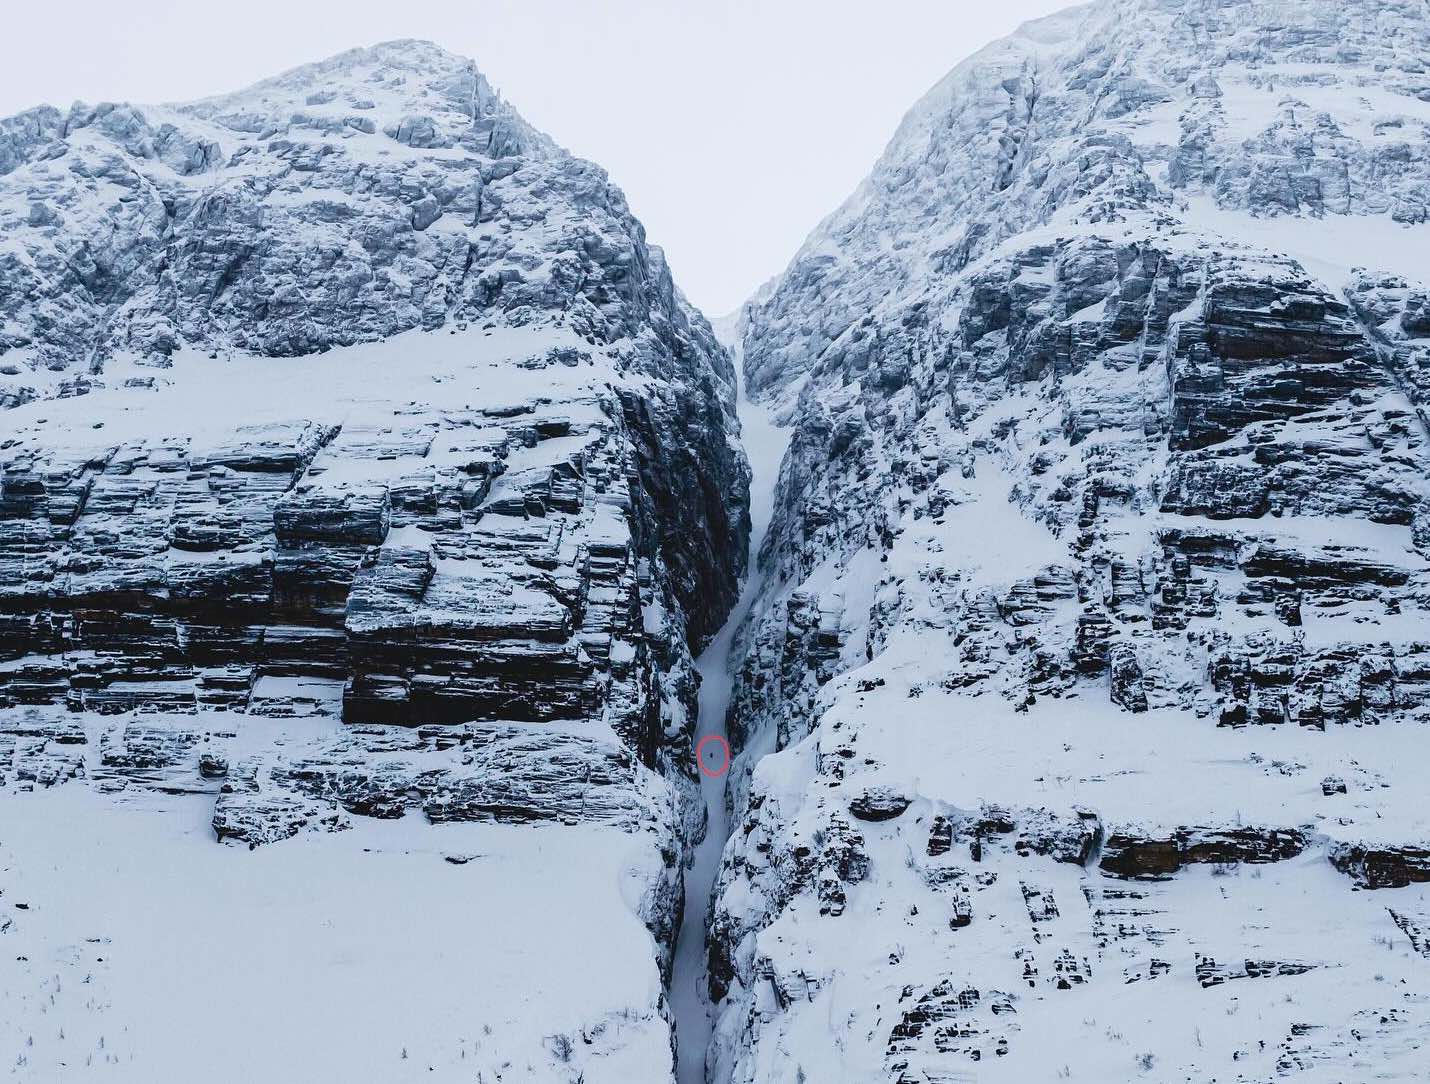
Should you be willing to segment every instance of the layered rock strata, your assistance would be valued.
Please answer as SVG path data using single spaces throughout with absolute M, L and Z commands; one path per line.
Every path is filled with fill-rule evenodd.
M 910 113 L 868 182 L 814 234 L 770 293 L 742 314 L 748 384 L 795 427 L 762 560 L 769 585 L 746 629 L 732 728 L 747 748 L 710 942 L 712 994 L 724 1000 L 712 1069 L 716 1081 L 1166 1079 L 1416 1079 L 1430 1024 L 1430 977 L 1415 941 L 1427 903 L 1429 824 L 1417 783 L 1430 756 L 1430 456 L 1424 411 L 1430 111 L 1421 4 L 1388 0 L 1345 6 L 1106 0 L 1028 26 L 961 65 Z
M 346 52 L 229 96 L 181 106 L 41 108 L 0 123 L 0 417 L 0 803 L 16 814 L 12 873 L 55 910 L 67 869 L 36 870 L 33 848 L 87 798 L 201 822 L 208 837 L 249 847 L 302 847 L 317 869 L 333 862 L 332 892 L 365 853 L 434 854 L 402 903 L 350 951 L 393 1015 L 352 1048 L 321 1028 L 311 1052 L 327 1068 L 353 1061 L 348 1075 L 426 1078 L 614 1079 L 671 1058 L 662 984 L 680 919 L 681 862 L 702 827 L 690 743 L 697 685 L 690 658 L 724 622 L 744 566 L 748 471 L 740 454 L 730 361 L 604 173 L 529 127 L 468 61 L 417 41 Z M 610 947 L 611 981 L 557 996 L 540 966 L 489 1005 L 440 960 L 431 967 L 487 1038 L 418 1055 L 397 1040 L 402 1027 L 426 1028 L 371 957 L 433 893 L 473 891 L 473 877 L 504 883 L 515 926 L 470 930 L 472 952 L 546 952 L 535 903 L 542 882 L 587 907 L 570 921 Z M 164 998 L 125 997 L 120 975 L 111 989 L 136 1079 L 161 1079 L 181 1046 L 159 1036 Z M 17 1043 L 44 1008 L 45 959 L 79 929 L 22 918 L 31 959 L 7 994 Z M 300 871 L 286 868 L 235 893 L 238 923 L 263 921 L 265 899 Z M 20 1055 L 41 1074 L 85 1056 L 80 1039 L 48 1039 Z M 234 1079 L 281 1078 L 297 1072 L 251 1050 L 235 1053 Z M 84 912 L 72 921 L 106 932 L 142 905 L 172 908 L 181 928 L 184 902 L 154 897 L 116 916 Z M 96 874 L 96 896 L 131 891 L 119 871 Z M 562 871 L 543 870 L 542 851 L 586 855 Z M 512 1011 L 522 997 L 549 1002 L 549 1018 Z M 248 994 L 214 988 L 198 994 L 225 1006 Z M 112 934 L 141 953 L 142 930 Z M 291 1008 L 279 994 L 265 1030 Z M 178 846 L 155 826 L 151 847 Z

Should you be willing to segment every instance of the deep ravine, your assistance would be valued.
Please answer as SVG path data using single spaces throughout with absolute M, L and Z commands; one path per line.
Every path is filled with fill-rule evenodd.
M 697 848 L 692 866 L 686 871 L 684 915 L 674 958 L 670 995 L 678 1046 L 677 1078 L 680 1084 L 705 1084 L 705 1058 L 712 1031 L 711 1006 L 708 999 L 706 939 L 709 899 L 729 830 L 725 799 L 727 775 L 716 779 L 702 774 L 701 787 L 708 818 L 706 837 Z M 743 379 L 738 407 L 743 442 L 752 472 L 750 487 L 751 530 L 749 571 L 740 596 L 722 629 L 695 662 L 702 679 L 695 741 L 711 734 L 725 735 L 727 710 L 733 685 L 732 645 L 738 630 L 763 584 L 756 558 L 772 515 L 775 482 L 788 441 L 789 431 L 774 424 L 765 408 L 745 398 Z

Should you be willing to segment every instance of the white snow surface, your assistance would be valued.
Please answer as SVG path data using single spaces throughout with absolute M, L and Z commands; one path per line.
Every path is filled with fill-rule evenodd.
M 188 348 L 176 354 L 172 369 L 155 371 L 121 357 L 107 365 L 103 384 L 85 396 L 34 400 L 7 411 L 3 419 L 7 436 L 41 438 L 68 446 L 106 448 L 128 441 L 161 439 L 172 434 L 198 443 L 231 437 L 237 426 L 313 418 L 348 426 L 391 423 L 404 403 L 439 398 L 449 411 L 513 408 L 540 396 L 570 400 L 580 422 L 599 418 L 594 395 L 616 378 L 617 356 L 592 350 L 568 329 L 555 326 L 406 332 L 388 339 L 292 358 L 238 354 L 215 357 Z M 523 368 L 519 363 L 552 348 L 579 345 L 593 356 L 590 363 L 574 367 Z M 126 386 L 126 380 L 137 376 L 154 380 L 154 386 Z
M 142 1084 L 199 1079 L 234 1084 L 256 1081 L 570 1081 L 564 1043 L 575 1047 L 588 1081 L 655 1080 L 670 1057 L 650 936 L 631 908 L 630 892 L 661 860 L 647 838 L 612 829 L 428 823 L 419 814 L 390 822 L 360 818 L 348 832 L 307 835 L 252 851 L 214 845 L 208 800 L 147 794 L 117 800 L 72 783 L 29 795 L 0 797 L 0 899 L 5 982 L 0 990 L 0 1046 L 9 1079 L 39 1082 L 106 1080 Z

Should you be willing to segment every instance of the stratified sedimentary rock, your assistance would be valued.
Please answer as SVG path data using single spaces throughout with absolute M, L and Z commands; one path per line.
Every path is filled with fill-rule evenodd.
M 713 1064 L 720 1082 L 812 1081 L 1417 1079 L 1430 1029 L 1430 973 L 1408 939 L 1425 907 L 1430 818 L 1422 798 L 1430 738 L 1430 468 L 1426 410 L 1430 90 L 1423 4 L 1388 0 L 1342 5 L 1103 0 L 1029 25 L 962 64 L 911 111 L 867 182 L 814 233 L 783 276 L 741 315 L 748 384 L 794 427 L 762 560 L 767 586 L 746 628 L 732 732 L 745 744 L 710 942 L 712 991 L 724 1001 Z
M 262 928 L 315 945 L 296 913 L 266 914 L 267 893 L 315 891 L 338 920 L 365 907 L 340 897 L 345 874 L 432 852 L 437 866 L 403 875 L 367 933 L 341 951 L 387 1015 L 381 1026 L 315 1027 L 307 1061 L 283 1061 L 283 1041 L 233 1051 L 211 1028 L 276 1034 L 307 1012 L 302 974 L 281 969 L 255 992 L 198 963 L 214 986 L 167 982 L 176 1003 L 208 1003 L 205 1057 L 246 1079 L 345 1077 L 499 1079 L 519 1062 L 521 1079 L 629 1079 L 633 1065 L 664 1079 L 672 1041 L 661 986 L 679 923 L 681 862 L 703 825 L 690 746 L 697 685 L 690 658 L 724 622 L 745 564 L 747 471 L 739 449 L 731 363 L 601 169 L 571 156 L 523 121 L 468 61 L 421 42 L 393 42 L 298 69 L 236 94 L 184 105 L 43 107 L 0 123 L 0 442 L 0 824 L 0 897 L 21 877 L 55 921 L 28 916 L 7 944 L 23 945 L 0 1043 L 45 1031 L 20 1057 L 42 1075 L 94 1055 L 38 1026 L 57 945 L 112 933 L 115 957 L 155 952 L 125 918 L 169 907 L 176 938 L 204 905 L 124 880 L 154 855 L 213 883 L 252 867 L 219 926 Z M 127 1047 L 113 1055 L 145 1080 L 170 1079 L 185 1050 L 164 998 L 126 994 L 124 974 L 100 976 L 94 1002 L 111 1001 Z M 610 979 L 597 987 L 555 981 L 543 962 L 501 984 L 483 973 L 506 950 L 548 963 L 558 941 L 538 912 L 552 899 L 568 900 L 576 953 L 606 958 Z M 164 815 L 112 844 L 122 861 L 95 869 L 91 912 L 59 914 L 69 862 L 44 875 L 35 853 L 63 854 L 127 821 L 130 808 Z M 409 928 L 453 894 L 501 883 L 483 904 L 514 915 L 446 931 L 477 957 L 461 962 Z M 460 1026 L 409 1002 L 383 945 L 409 943 Z M 171 840 L 174 823 L 237 845 L 217 873 Z M 325 874 L 308 887 L 293 859 L 242 856 L 286 849 Z M 436 1047 L 410 1050 L 403 1028 L 431 1028 Z

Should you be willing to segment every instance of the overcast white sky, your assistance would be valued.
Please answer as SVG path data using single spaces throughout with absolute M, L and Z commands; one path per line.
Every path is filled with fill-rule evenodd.
M 7 13 L 0 77 L 0 116 L 46 102 L 183 100 L 240 88 L 262 77 L 352 47 L 400 37 L 426 38 L 472 58 L 524 116 L 570 149 L 603 165 L 625 192 L 652 240 L 665 247 L 680 286 L 711 316 L 724 315 L 784 267 L 810 229 L 850 193 L 868 171 L 908 107 L 959 60 L 1026 20 L 1068 6 L 1066 0 L 560 0 L 44 0 L 22 0 Z

